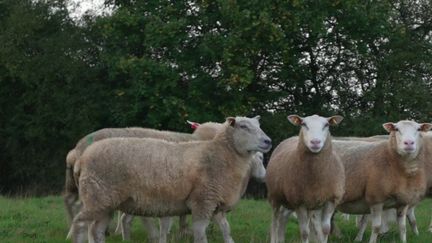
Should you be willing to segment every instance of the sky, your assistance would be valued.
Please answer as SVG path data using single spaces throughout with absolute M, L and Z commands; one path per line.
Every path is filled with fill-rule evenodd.
M 85 12 L 90 11 L 94 13 L 99 15 L 108 10 L 103 6 L 104 0 L 68 0 L 68 8 L 71 14 L 71 17 L 75 19 L 80 18 Z

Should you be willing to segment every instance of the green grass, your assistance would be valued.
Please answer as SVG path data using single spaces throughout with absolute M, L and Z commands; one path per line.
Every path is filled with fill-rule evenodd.
M 68 231 L 68 227 L 63 204 L 61 197 L 55 196 L 40 198 L 12 198 L 0 197 L 0 243 L 19 242 L 39 242 L 43 243 L 58 242 L 71 242 L 64 239 Z M 269 230 L 271 219 L 271 209 L 268 203 L 263 200 L 241 200 L 236 209 L 228 215 L 228 219 L 231 225 L 233 238 L 237 242 L 244 243 L 252 243 L 269 242 Z M 431 212 L 430 206 L 432 201 L 429 199 L 424 201 L 417 207 L 416 214 L 420 232 L 420 236 L 414 236 L 409 228 L 408 231 L 408 242 L 432 242 L 432 234 L 426 231 L 429 223 Z M 350 217 L 350 221 L 343 221 L 339 215 L 336 219 L 343 235 L 342 239 L 330 238 L 330 242 L 352 242 L 357 232 L 354 221 L 354 217 Z M 132 240 L 127 242 L 146 242 L 146 234 L 140 222 L 135 219 L 132 231 Z M 287 227 L 287 242 L 300 242 L 297 223 L 295 219 L 291 218 Z M 211 225 L 207 231 L 209 242 L 223 242 L 222 237 L 217 226 Z M 387 234 L 381 237 L 380 242 L 398 242 L 399 237 L 396 225 L 392 225 L 391 231 Z M 176 219 L 169 237 L 170 242 L 192 242 L 192 237 L 188 237 L 180 240 L 176 234 L 178 231 L 178 223 Z M 116 235 L 107 236 L 107 242 L 121 242 L 121 237 Z M 363 241 L 367 242 L 370 232 L 368 228 Z M 111 228 L 115 228 L 113 222 Z

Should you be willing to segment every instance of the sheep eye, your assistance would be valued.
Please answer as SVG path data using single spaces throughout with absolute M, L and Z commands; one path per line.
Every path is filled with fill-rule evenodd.
M 247 130 L 248 130 L 248 127 L 245 125 L 240 125 L 240 128 Z
M 324 128 L 329 127 L 329 124 L 327 122 L 324 126 Z
M 398 132 L 400 130 L 397 128 L 395 128 L 394 131 Z

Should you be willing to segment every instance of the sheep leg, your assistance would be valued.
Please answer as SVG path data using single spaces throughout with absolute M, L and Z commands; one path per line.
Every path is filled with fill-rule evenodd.
M 217 205 L 215 200 L 202 199 L 198 201 L 193 200 L 186 203 L 190 205 L 192 216 L 192 227 L 194 238 L 194 243 L 207 243 L 206 230 L 210 222 L 211 217 L 214 215 Z
M 91 222 L 90 222 L 87 228 L 88 238 L 88 242 L 91 243 L 95 243 L 95 241 L 94 237 L 92 233 L 94 227 L 95 221 Z
M 286 225 L 290 215 L 291 215 L 292 211 L 287 209 L 283 207 L 280 207 L 280 212 L 278 222 L 279 228 L 278 226 L 277 236 L 280 242 L 284 242 L 285 238 L 285 233 Z
M 171 217 L 161 217 L 160 220 L 160 226 L 159 243 L 166 243 L 167 241 L 167 236 L 171 227 L 172 219 Z
M 159 232 L 157 228 L 154 223 L 153 219 L 149 217 L 140 217 L 145 229 L 146 229 L 148 235 L 149 241 L 150 242 L 158 242 L 159 236 Z
M 431 232 L 432 232 L 432 216 L 428 227 L 428 231 Z
M 409 207 L 407 213 L 408 221 L 410 224 L 411 228 L 415 235 L 419 235 L 419 233 L 416 221 L 415 211 L 415 207 L 413 206 L 414 207 Z
M 312 242 L 320 242 L 320 240 L 318 238 L 318 232 L 315 225 L 313 220 L 311 216 L 310 221 L 310 227 L 309 229 L 310 231 L 309 236 L 310 234 L 309 240 Z
M 361 216 L 359 215 L 355 217 L 360 220 L 356 220 L 357 222 L 358 228 L 359 230 L 357 235 L 356 236 L 355 241 L 360 242 L 363 240 L 364 233 L 367 227 L 369 217 L 370 216 L 366 214 Z
M 322 210 L 320 209 L 316 210 L 311 211 L 311 217 L 310 215 L 312 225 L 311 225 L 313 230 L 312 231 L 311 237 L 312 241 L 323 242 L 324 242 L 324 237 L 322 223 Z
M 74 206 L 74 205 L 78 199 L 78 195 L 73 193 L 67 192 L 66 192 L 64 196 L 63 195 L 65 207 L 67 212 L 68 220 L 69 224 L 71 224 L 73 219 L 76 214 L 76 210 Z
M 79 199 L 78 194 L 74 192 L 71 192 L 67 191 L 64 196 L 64 202 L 68 216 L 70 220 L 70 223 L 71 225 L 74 218 L 80 211 L 82 207 L 82 203 Z
M 270 243 L 278 243 L 278 239 L 276 231 L 277 233 L 278 231 L 278 220 L 281 207 L 279 206 L 275 206 L 277 207 L 273 207 L 272 221 L 271 225 L 270 236 Z
M 370 209 L 372 221 L 372 231 L 369 243 L 375 243 L 377 240 L 378 236 L 380 232 L 382 218 L 383 204 L 381 203 L 370 206 Z
M 173 222 L 173 218 L 171 217 L 168 218 L 170 219 L 166 221 L 166 227 L 165 225 L 167 233 L 168 234 L 172 233 L 171 232 L 171 230 Z
M 356 227 L 359 228 L 361 227 L 361 221 L 364 219 L 362 218 L 366 215 L 356 215 L 355 218 Z
M 123 213 L 121 216 L 120 222 L 122 238 L 124 240 L 130 240 L 130 232 L 132 224 L 132 219 L 133 221 L 134 216 L 129 214 Z
M 105 241 L 105 233 L 111 219 L 111 215 L 109 214 L 105 214 L 97 220 L 93 222 L 92 223 L 90 227 L 89 231 L 91 235 L 89 235 L 89 242 L 93 241 L 95 243 L 104 243 Z
M 337 224 L 336 224 L 334 219 L 335 215 L 335 214 L 334 212 L 331 218 L 331 235 L 333 235 L 337 238 L 340 239 L 342 238 L 342 234 L 340 229 Z
M 387 210 L 383 210 L 381 224 L 380 232 L 378 232 L 382 235 L 386 233 L 390 230 L 389 227 L 389 221 L 392 215 L 393 211 L 394 210 L 388 209 Z
M 217 212 L 213 217 L 216 222 L 218 225 L 223 235 L 224 241 L 226 243 L 234 243 L 234 241 L 231 236 L 230 227 L 229 223 L 224 212 Z
M 400 236 L 401 241 L 405 243 L 406 241 L 406 218 L 408 206 L 402 206 L 404 207 L 399 207 L 397 210 L 397 219 L 399 228 Z
M 324 242 L 327 242 L 328 240 L 329 235 L 331 232 L 331 224 L 332 216 L 334 215 L 335 207 L 336 207 L 334 203 L 332 202 L 327 202 L 324 207 L 322 214 L 322 232 L 324 235 Z
M 181 215 L 183 216 L 179 216 L 179 226 L 180 236 L 183 236 L 181 237 L 191 234 L 191 232 L 188 226 L 187 221 L 187 216 L 185 215 Z
M 76 200 L 74 204 L 72 206 L 73 214 L 74 216 L 78 214 L 81 210 L 82 206 L 82 202 L 78 199 L 79 200 Z
M 271 243 L 275 243 L 284 242 L 285 234 L 285 227 L 291 212 L 290 210 L 284 208 L 283 206 L 278 205 L 273 207 L 273 211 L 271 229 Z
M 66 170 L 65 185 L 65 190 L 63 198 L 69 221 L 70 224 L 72 224 L 73 219 L 79 211 L 76 211 L 76 209 L 74 206 L 77 201 L 79 201 L 78 190 L 77 190 L 75 182 L 73 178 L 73 169 L 71 166 L 67 166 Z
M 193 219 L 192 227 L 193 229 L 194 239 L 194 243 L 208 243 L 205 230 L 209 224 L 210 220 L 208 219 Z
M 303 243 L 308 243 L 309 241 L 309 225 L 310 219 L 309 217 L 308 210 L 303 206 L 296 209 L 296 213 L 298 218 L 300 229 L 301 238 Z
M 71 235 L 72 237 L 72 242 L 75 243 L 83 243 L 87 240 L 86 233 L 88 229 L 87 224 L 88 220 L 85 214 L 86 213 L 81 212 L 77 214 L 72 222 L 72 227 L 71 225 L 70 231 L 67 238 Z
M 123 213 L 120 211 L 118 211 L 117 224 L 116 228 L 114 232 L 114 234 L 121 234 L 122 230 L 122 223 L 121 221 Z
M 432 232 L 432 216 L 431 219 L 430 223 L 428 227 L 428 231 L 431 232 Z

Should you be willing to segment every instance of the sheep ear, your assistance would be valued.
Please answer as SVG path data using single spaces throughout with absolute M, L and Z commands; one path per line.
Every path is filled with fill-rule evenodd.
M 261 117 L 262 116 L 258 115 L 253 118 L 259 121 L 261 118 Z
M 188 120 L 187 119 L 187 123 L 190 125 L 193 130 L 197 129 L 201 124 L 196 122 L 192 122 Z
M 336 115 L 328 118 L 327 118 L 329 125 L 334 126 L 338 125 L 344 118 L 342 116 Z
M 226 118 L 226 120 L 230 126 L 234 126 L 236 121 L 235 118 L 236 117 L 230 117 Z
M 296 115 L 289 115 L 287 118 L 292 124 L 298 126 L 302 124 L 303 123 L 303 119 L 300 116 Z
M 431 130 L 432 128 L 432 124 L 430 123 L 424 123 L 420 124 L 419 132 L 420 131 L 425 132 Z
M 390 133 L 391 132 L 396 130 L 396 128 L 394 124 L 395 123 L 389 122 L 388 123 L 384 123 L 383 126 L 386 131 Z

